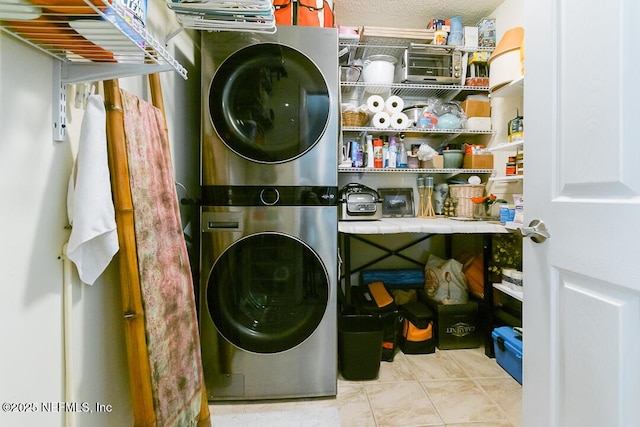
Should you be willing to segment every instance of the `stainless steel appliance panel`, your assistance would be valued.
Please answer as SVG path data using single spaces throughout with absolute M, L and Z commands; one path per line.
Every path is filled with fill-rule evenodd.
M 332 28 L 286 26 L 279 28 L 276 34 L 228 33 L 202 33 L 202 160 L 201 185 L 316 185 L 337 186 L 338 136 L 340 122 L 337 30 Z
M 337 206 L 333 206 L 206 206 L 202 207 L 201 280 L 199 299 L 199 314 L 203 363 L 206 384 L 210 400 L 248 400 L 255 399 L 332 396 L 336 394 L 337 372 L 337 241 Z M 230 301 L 222 310 L 228 311 L 223 322 L 217 311 L 221 306 L 220 298 Z M 223 268 L 224 273 L 217 274 L 215 270 Z

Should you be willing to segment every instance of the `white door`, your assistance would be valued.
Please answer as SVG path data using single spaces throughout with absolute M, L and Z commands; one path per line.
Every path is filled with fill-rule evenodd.
M 640 426 L 640 106 L 640 55 L 640 2 L 636 0 L 525 0 L 525 156 L 527 167 L 525 178 L 525 223 L 537 218 L 545 222 L 551 237 L 541 244 L 523 238 L 525 293 L 523 320 L 524 333 L 523 416 L 525 427 L 556 426 Z

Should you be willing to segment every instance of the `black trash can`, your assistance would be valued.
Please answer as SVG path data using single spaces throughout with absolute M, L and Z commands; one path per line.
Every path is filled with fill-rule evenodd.
M 340 315 L 338 325 L 338 347 L 340 372 L 346 380 L 369 380 L 377 378 L 380 366 L 383 336 L 383 323 L 378 315 Z

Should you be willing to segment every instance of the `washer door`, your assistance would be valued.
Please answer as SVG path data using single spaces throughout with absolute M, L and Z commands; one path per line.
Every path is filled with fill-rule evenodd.
M 239 348 L 256 353 L 273 353 L 285 351 L 301 343 L 314 332 L 320 323 L 327 307 L 329 292 L 329 280 L 326 270 L 317 254 L 302 241 L 291 236 L 278 233 L 260 233 L 245 237 L 227 248 L 213 265 L 208 283 L 207 298 L 209 313 L 220 334 Z
M 295 49 L 280 44 L 264 43 L 243 48 L 231 55 L 220 65 L 212 80 L 209 93 L 209 105 L 212 124 L 224 144 L 235 153 L 249 160 L 261 163 L 280 163 L 292 160 L 304 154 L 317 143 L 325 131 L 329 119 L 330 103 L 329 92 L 325 79 L 313 61 Z

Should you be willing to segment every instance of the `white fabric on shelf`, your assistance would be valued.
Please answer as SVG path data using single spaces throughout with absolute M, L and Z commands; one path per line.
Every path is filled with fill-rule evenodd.
M 67 252 L 68 258 L 76 265 L 80 279 L 91 286 L 106 268 L 119 248 L 116 228 L 115 213 L 112 197 L 107 151 L 106 126 L 106 112 L 103 99 L 100 95 L 91 95 L 88 100 L 81 127 L 77 159 L 70 178 L 67 202 L 69 221 L 72 226 Z

